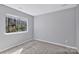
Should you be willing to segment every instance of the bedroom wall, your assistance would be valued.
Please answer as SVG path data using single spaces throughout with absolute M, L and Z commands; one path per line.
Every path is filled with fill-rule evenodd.
M 76 30 L 75 26 L 76 28 L 76 23 L 75 19 L 76 15 L 75 16 L 76 11 L 76 7 L 72 7 L 74 8 L 70 8 L 55 12 L 53 12 L 41 15 L 34 17 L 34 38 L 38 40 L 41 40 L 51 42 L 57 43 L 70 46 L 75 47 L 76 47 Z
M 3 5 L 0 5 L 0 51 L 3 51 L 4 50 L 12 47 L 20 44 L 21 43 L 26 42 L 30 40 L 32 40 L 33 36 L 33 16 L 26 14 L 22 12 L 16 10 Z M 6 35 L 5 32 L 5 20 L 6 14 L 9 14 L 16 15 L 16 16 L 28 18 L 28 25 L 29 23 L 28 28 L 28 32 L 26 33 L 22 33 L 16 34 Z
M 79 47 L 79 5 L 77 5 L 76 12 L 76 34 L 77 44 L 78 49 Z

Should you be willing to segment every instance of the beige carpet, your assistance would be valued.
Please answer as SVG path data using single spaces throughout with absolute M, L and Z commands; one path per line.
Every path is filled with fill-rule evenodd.
M 78 51 L 75 49 L 65 47 L 57 45 L 44 42 L 35 40 L 31 40 L 33 41 L 27 42 L 25 43 L 15 47 L 7 50 L 3 52 L 0 53 L 2 54 L 78 54 Z

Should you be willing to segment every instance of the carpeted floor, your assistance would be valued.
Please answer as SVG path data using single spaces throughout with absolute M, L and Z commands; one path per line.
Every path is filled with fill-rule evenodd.
M 34 40 L 31 41 L 20 45 L 7 50 L 3 52 L 0 53 L 3 54 L 78 54 L 78 51 L 75 49 L 65 47 L 53 44 L 52 44 L 45 42 Z

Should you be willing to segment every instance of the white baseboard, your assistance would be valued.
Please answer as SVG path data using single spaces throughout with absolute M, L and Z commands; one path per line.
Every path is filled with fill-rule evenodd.
M 25 40 L 16 44 L 15 42 L 16 45 L 13 45 L 1 50 L 0 53 L 1 53 L 11 48 L 18 46 L 22 44 L 30 41 L 34 39 L 29 39 L 31 40 L 26 41 L 28 40 Z
M 78 48 L 76 47 L 68 46 L 60 43 L 56 43 L 44 40 L 40 39 L 35 39 L 34 40 L 36 40 L 49 43 L 57 45 L 62 46 L 69 48 L 70 48 L 78 50 Z M 29 42 L 29 41 L 33 40 L 33 39 L 28 40 L 28 41 L 27 40 L 23 42 L 20 42 L 20 43 L 13 46 L 8 47 L 4 49 L 1 51 L 0 52 L 2 52 L 6 50 L 14 47 L 22 44 L 26 42 Z
M 40 39 L 34 39 L 36 40 L 45 42 L 57 45 L 62 46 L 69 48 L 70 48 L 78 50 L 78 48 L 76 47 L 69 46 L 64 44 L 51 42 L 49 41 L 44 40 Z

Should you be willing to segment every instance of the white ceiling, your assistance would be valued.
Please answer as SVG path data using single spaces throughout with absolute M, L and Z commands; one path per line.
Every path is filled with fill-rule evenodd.
M 52 12 L 54 12 L 60 10 L 69 8 L 74 7 L 77 5 L 67 4 L 5 4 L 5 5 L 18 10 L 31 15 L 34 16 L 35 16 L 47 13 Z

